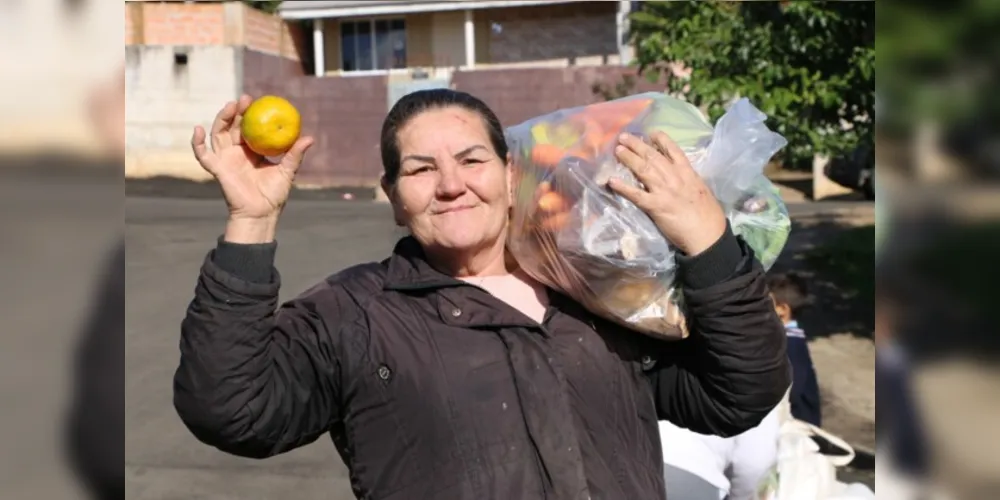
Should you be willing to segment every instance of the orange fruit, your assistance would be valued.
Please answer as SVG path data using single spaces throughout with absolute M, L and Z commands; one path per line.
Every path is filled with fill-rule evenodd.
M 554 167 L 561 161 L 566 154 L 565 150 L 552 144 L 543 144 L 535 144 L 531 151 L 531 160 L 536 166 L 547 167 Z
M 541 195 L 538 201 L 538 208 L 545 212 L 557 212 L 564 211 L 567 207 L 564 199 L 558 192 L 548 191 Z
M 546 231 L 553 232 L 559 232 L 564 228 L 568 221 L 570 214 L 564 211 L 547 216 L 541 222 L 541 228 Z
M 252 151 L 263 156 L 270 157 L 282 155 L 289 150 L 299 137 L 301 126 L 301 117 L 297 109 L 288 101 L 280 97 L 268 95 L 260 97 L 252 102 L 243 115 L 241 123 L 241 134 L 245 143 Z

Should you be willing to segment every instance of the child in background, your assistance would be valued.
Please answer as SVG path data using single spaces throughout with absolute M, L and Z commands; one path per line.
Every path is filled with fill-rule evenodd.
M 877 448 L 887 448 L 893 472 L 905 480 L 916 481 L 922 480 L 928 471 L 928 451 L 926 447 L 924 424 L 919 413 L 911 378 L 912 368 L 905 349 L 895 337 L 899 322 L 898 286 L 888 281 L 892 278 L 878 276 L 876 283 L 875 309 L 876 381 L 876 399 L 883 400 L 883 412 L 876 415 Z
M 795 314 L 806 302 L 806 287 L 802 279 L 798 276 L 790 274 L 775 273 L 768 275 L 767 279 L 777 314 L 784 324 L 787 335 L 787 351 L 793 370 L 791 391 L 789 396 L 792 416 L 821 428 L 821 404 L 817 378 L 809 350 L 806 336 L 796 320 Z
M 776 463 L 781 421 L 778 406 L 757 427 L 737 436 L 726 438 L 698 434 L 665 421 L 658 423 L 664 456 L 667 497 L 689 500 L 750 500 L 756 497 L 757 487 Z M 793 417 L 819 427 L 821 423 L 820 399 L 817 379 L 804 332 L 795 319 L 795 314 L 806 302 L 806 287 L 799 276 L 776 273 L 767 277 L 777 314 L 784 324 L 787 334 L 787 350 L 793 369 L 793 378 L 789 401 Z

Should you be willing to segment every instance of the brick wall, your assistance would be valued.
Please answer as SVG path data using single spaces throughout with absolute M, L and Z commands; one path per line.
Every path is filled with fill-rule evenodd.
M 515 63 L 595 56 L 618 56 L 616 18 L 617 2 L 579 2 L 574 4 L 513 8 L 491 9 L 477 12 L 477 18 L 485 20 L 485 32 L 488 37 L 488 64 Z
M 148 45 L 222 45 L 226 43 L 226 22 L 223 3 L 197 3 L 193 4 L 171 3 L 135 3 L 126 5 L 126 10 L 131 12 L 131 19 L 133 24 L 133 42 Z M 137 36 L 141 33 L 141 39 Z
M 177 2 L 126 2 L 125 7 L 125 45 L 164 45 L 209 46 L 219 45 L 246 46 L 261 52 L 280 55 L 293 60 L 301 60 L 305 52 L 305 35 L 299 23 L 282 21 L 279 17 L 256 10 L 238 2 L 210 2 L 189 4 Z
M 134 9 L 131 4 L 126 3 L 124 11 L 125 31 L 125 45 L 131 45 L 135 43 L 136 35 L 134 28 L 133 18 L 134 14 Z
M 560 109 L 598 102 L 603 100 L 593 92 L 593 84 L 602 83 L 612 86 L 626 75 L 635 75 L 634 69 L 617 66 L 586 66 L 565 68 L 527 68 L 460 71 L 452 75 L 453 88 L 473 94 L 486 102 L 497 114 L 504 126 L 514 125 L 533 117 Z M 664 86 L 650 83 L 639 77 L 634 92 L 662 91 Z
M 297 184 L 304 186 L 375 186 L 382 172 L 378 146 L 380 128 L 387 111 L 387 77 L 380 76 L 316 78 L 304 75 L 300 63 L 252 50 L 245 50 L 243 56 L 243 91 L 254 96 L 273 94 L 287 98 L 300 110 L 303 121 L 303 134 L 314 136 L 315 142 L 297 176 Z
M 175 55 L 175 47 L 166 45 L 131 45 L 125 47 L 126 65 L 126 96 L 128 103 L 125 120 L 126 141 L 126 175 L 130 177 L 149 177 L 163 175 L 195 179 L 207 179 L 207 175 L 194 159 L 190 149 L 190 139 L 193 127 L 197 124 L 209 129 L 213 118 L 223 104 L 236 98 L 240 86 L 237 48 L 220 45 L 185 47 L 186 64 L 178 64 Z
M 252 9 L 239 2 L 182 3 L 178 2 L 125 2 L 125 31 L 128 107 L 126 121 L 128 144 L 126 155 L 126 175 L 134 177 L 165 175 L 198 179 L 207 177 L 191 156 L 189 141 L 192 128 L 196 123 L 208 127 L 219 108 L 226 102 L 237 98 L 243 87 L 244 59 L 248 59 L 251 71 L 302 77 L 303 37 L 298 25 Z M 177 53 L 184 53 L 186 59 L 177 58 Z
M 141 145 L 145 173 L 185 176 L 203 175 L 191 157 L 186 140 L 194 123 L 208 124 L 218 107 L 242 91 L 256 97 L 272 93 L 290 99 L 303 115 L 303 132 L 317 139 L 300 172 L 298 183 L 305 186 L 375 186 L 382 171 L 377 140 L 387 110 L 388 86 L 387 76 L 315 78 L 304 71 L 301 61 L 303 34 L 296 27 L 234 2 L 209 4 L 126 4 L 126 43 L 137 49 L 136 45 L 158 43 L 133 54 L 134 73 L 141 76 L 130 89 L 131 145 Z M 583 66 L 567 68 L 484 69 L 453 74 L 453 87 L 479 96 L 495 109 L 506 126 L 554 110 L 598 101 L 591 88 L 596 83 L 614 84 L 632 70 L 617 66 Z M 561 47 L 559 51 L 574 50 L 581 54 L 615 50 L 613 3 L 594 2 L 569 9 L 554 7 L 543 13 L 564 20 L 555 22 L 553 30 L 574 31 L 578 40 L 593 38 L 583 47 Z M 540 30 L 529 29 L 539 20 L 527 14 L 510 12 L 501 20 L 505 35 L 520 32 L 538 39 Z M 556 54 L 530 52 L 533 48 L 514 45 L 498 48 L 491 38 L 489 48 L 509 57 L 546 57 Z M 191 48 L 188 69 L 175 67 L 170 45 L 216 45 Z M 637 92 L 659 88 L 641 80 Z M 595 24 L 581 31 L 588 18 Z M 174 165 L 168 170 L 153 161 Z
M 279 54 L 294 60 L 301 60 L 305 44 L 304 33 L 300 25 L 284 21 L 278 17 L 250 8 L 245 8 L 244 26 L 245 42 L 246 46 L 254 50 L 270 54 Z
M 286 97 L 298 107 L 303 116 L 303 133 L 314 136 L 316 141 L 300 171 L 297 183 L 304 186 L 328 187 L 333 186 L 375 186 L 382 172 L 378 146 L 380 128 L 387 112 L 388 77 L 380 76 L 315 78 L 304 74 L 300 65 L 288 60 L 246 49 L 243 55 L 244 91 L 254 96 L 274 94 Z M 497 112 L 504 125 L 512 125 L 532 117 L 559 109 L 601 101 L 591 90 L 594 83 L 613 84 L 634 71 L 624 67 L 606 66 L 602 67 L 497 69 L 455 73 L 451 82 L 456 89 L 469 92 L 483 99 Z M 640 80 L 635 92 L 661 90 L 660 86 Z

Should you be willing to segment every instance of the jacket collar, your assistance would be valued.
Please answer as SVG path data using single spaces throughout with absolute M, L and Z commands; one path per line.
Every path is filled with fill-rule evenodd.
M 396 291 L 411 292 L 439 290 L 441 292 L 433 301 L 443 322 L 450 325 L 464 327 L 483 327 L 494 328 L 504 326 L 517 326 L 535 328 L 540 326 L 533 321 L 479 287 L 447 275 L 437 270 L 430 265 L 420 244 L 410 235 L 398 241 L 387 263 L 387 272 L 383 289 Z M 562 295 L 549 290 L 550 310 L 547 316 L 567 300 Z
M 446 275 L 437 270 L 430 265 L 420 244 L 411 236 L 407 236 L 398 241 L 388 261 L 387 275 L 383 288 L 387 290 L 410 291 L 467 285 L 465 282 Z

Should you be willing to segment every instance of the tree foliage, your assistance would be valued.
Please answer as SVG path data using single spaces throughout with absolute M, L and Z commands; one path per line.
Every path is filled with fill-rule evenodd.
M 243 3 L 262 11 L 269 13 L 277 13 L 283 1 L 277 0 L 264 0 L 260 1 L 254 0 L 243 0 Z
M 930 118 L 947 123 L 975 113 L 982 103 L 980 99 L 992 95 L 998 73 L 1000 50 L 994 35 L 1000 14 L 1000 3 L 965 0 L 952 3 L 912 2 L 899 5 L 887 2 L 877 16 L 880 33 L 877 45 L 879 52 L 878 61 L 884 72 L 879 88 L 892 98 L 887 102 L 903 121 L 912 122 Z
M 677 1 L 673 2 L 643 2 L 630 19 L 640 73 L 665 83 L 668 92 L 685 95 L 687 100 L 707 111 L 714 122 L 734 99 L 746 96 L 769 117 L 771 127 L 790 141 L 784 155 L 788 166 L 805 163 L 816 154 L 838 155 L 848 151 L 861 140 L 870 140 L 872 132 L 875 74 L 875 2 L 808 1 L 778 2 Z M 675 69 L 679 67 L 690 69 L 690 74 Z
M 876 44 L 881 78 L 879 84 L 880 98 L 884 96 L 884 131 L 896 137 L 907 138 L 916 124 L 932 122 L 939 124 L 948 138 L 950 152 L 973 164 L 978 163 L 995 173 L 1000 154 L 995 146 L 1000 135 L 1000 99 L 995 90 L 1000 78 L 1000 45 L 995 34 L 1000 18 L 1000 2 L 958 0 L 946 3 L 925 1 L 899 3 L 887 1 L 878 12 L 879 37 Z

